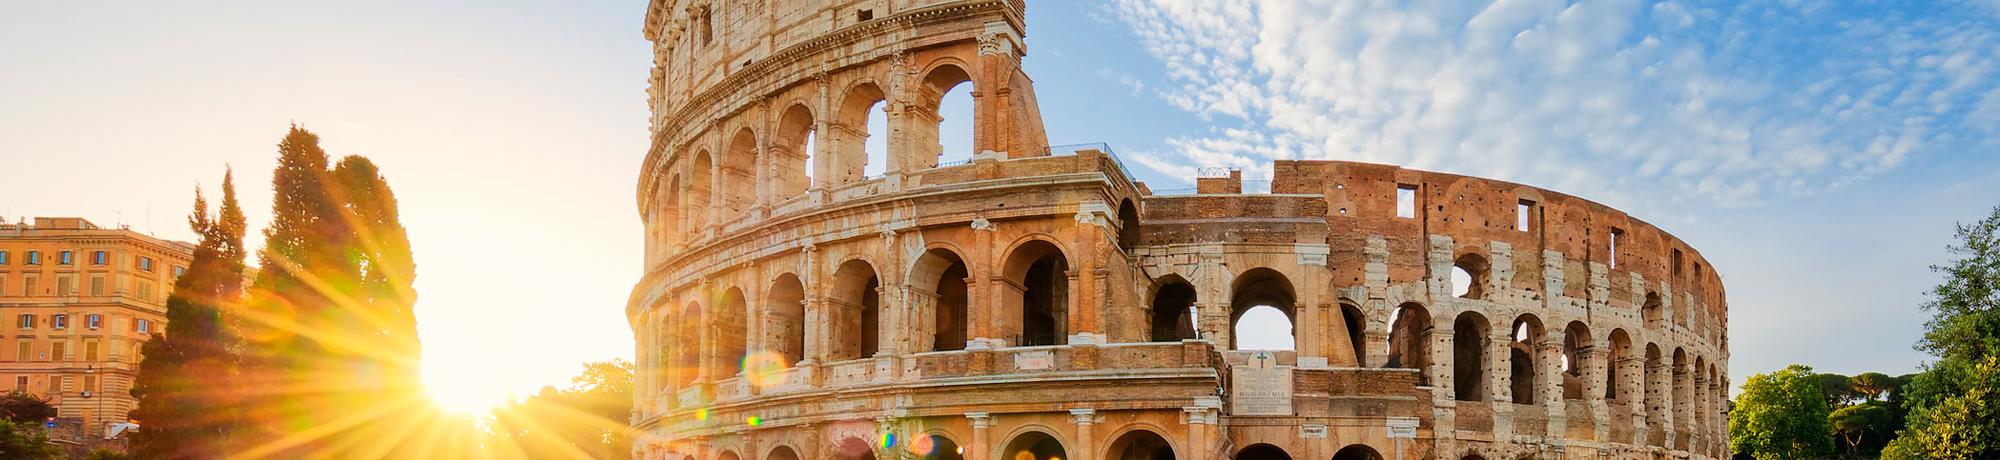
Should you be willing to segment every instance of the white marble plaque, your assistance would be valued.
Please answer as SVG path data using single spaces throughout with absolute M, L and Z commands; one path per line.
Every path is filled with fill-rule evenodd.
M 1328 427 L 1325 425 L 1301 425 L 1299 435 L 1302 438 L 1328 438 Z
M 1014 353 L 1015 365 L 1017 370 L 1046 370 L 1053 369 L 1055 360 L 1052 351 L 1044 350 Z
M 1292 367 L 1281 367 L 1233 366 L 1231 370 L 1231 414 L 1237 416 L 1294 416 L 1292 405 Z

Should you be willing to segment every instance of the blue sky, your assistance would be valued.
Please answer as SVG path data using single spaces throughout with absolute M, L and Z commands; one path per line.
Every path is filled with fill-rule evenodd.
M 1132 171 L 1158 189 L 1188 186 L 1196 166 L 1236 166 L 1264 178 L 1273 158 L 1329 158 L 1382 162 L 1517 181 L 1597 200 L 1664 227 L 1702 250 L 1724 277 L 1731 303 L 1732 379 L 1804 362 L 1834 372 L 1910 372 L 1925 357 L 1911 348 L 1927 315 L 1918 309 L 1956 221 L 1973 221 L 2000 202 L 2000 2 L 1694 2 L 1600 1 L 1411 2 L 1195 0 L 1030 1 L 1027 64 L 1052 143 L 1108 142 Z M 644 1 L 574 3 L 357 1 L 316 4 L 209 2 L 117 4 L 44 1 L 0 2 L 0 216 L 77 215 L 185 240 L 179 221 L 197 183 L 214 187 L 225 164 L 236 166 L 253 228 L 266 222 L 274 144 L 294 120 L 320 133 L 331 152 L 373 157 L 397 189 L 417 253 L 428 379 L 464 397 L 485 400 L 566 380 L 580 361 L 632 355 L 623 302 L 639 272 L 641 245 L 633 188 L 647 142 L 644 88 L 650 54 L 640 32 Z

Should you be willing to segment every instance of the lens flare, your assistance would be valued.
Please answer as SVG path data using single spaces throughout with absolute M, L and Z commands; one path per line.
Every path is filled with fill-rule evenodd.
M 911 441 L 908 446 L 911 453 L 919 457 L 925 457 L 930 455 L 936 448 L 935 438 L 932 436 L 920 436 Z
M 761 425 L 762 421 L 761 417 L 751 416 L 746 419 L 746 425 L 752 427 L 756 427 Z
M 885 432 L 880 435 L 878 439 L 878 444 L 880 448 L 885 450 L 894 448 L 896 445 L 896 439 L 894 434 Z
M 698 421 L 706 421 L 709 417 L 709 412 L 707 408 L 698 408 L 695 415 Z
M 747 379 L 753 386 L 763 389 L 781 386 L 786 382 L 788 376 L 786 360 L 783 355 L 770 351 L 759 351 L 744 356 L 741 364 Z

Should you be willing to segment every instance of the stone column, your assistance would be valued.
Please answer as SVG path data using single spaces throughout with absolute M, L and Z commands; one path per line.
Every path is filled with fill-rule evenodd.
M 1216 434 L 1218 419 L 1218 411 L 1221 405 L 1220 398 L 1207 397 L 1197 400 L 1193 406 L 1187 406 L 1182 409 L 1186 417 L 1188 454 L 1186 458 L 1196 459 L 1209 458 L 1220 458 L 1213 455 L 1217 453 L 1213 442 Z
M 1097 449 L 1094 437 L 1094 426 L 1097 416 L 1094 409 L 1082 408 L 1080 409 L 1070 409 L 1071 420 L 1075 427 L 1076 449 L 1069 451 L 1071 460 L 1096 460 Z
M 967 460 L 987 460 L 992 457 L 991 436 L 991 430 L 996 422 L 988 412 L 969 412 L 964 414 L 970 421 L 972 432 L 970 443 L 963 457 Z
M 1595 440 L 1609 440 L 1610 426 L 1610 416 L 1609 407 L 1604 397 L 1608 389 L 1609 373 L 1612 369 L 1607 361 L 1609 353 L 1601 346 L 1592 346 L 1586 354 L 1587 365 L 1585 371 L 1584 400 L 1589 403 L 1593 415 Z
M 1106 240 L 1105 230 L 1111 227 L 1110 218 L 1114 212 L 1102 201 L 1087 201 L 1079 204 L 1079 209 L 1074 216 L 1074 233 L 1071 240 L 1071 250 L 1077 255 L 1069 261 L 1073 266 L 1070 288 L 1072 295 L 1068 296 L 1067 333 L 1070 337 L 1069 343 L 1102 343 L 1105 335 L 1100 323 L 1104 285 L 1101 276 L 1105 275 L 1098 266 L 1101 260 L 1112 251 L 1107 251 L 1104 244 Z
M 698 281 L 696 297 L 701 300 L 698 316 L 684 319 L 695 322 L 698 333 L 698 352 L 697 367 L 695 371 L 694 386 L 701 386 L 710 380 L 720 378 L 712 371 L 718 368 L 718 350 L 713 345 L 716 339 L 716 328 L 711 320 L 714 316 L 713 312 L 720 306 L 713 304 L 712 281 L 705 278 Z
M 984 218 L 976 218 L 970 224 L 974 234 L 975 245 L 965 262 L 968 264 L 968 337 L 977 342 L 990 342 L 1003 336 L 998 326 L 998 311 L 1003 304 L 1001 283 L 994 281 L 999 271 L 996 252 L 1004 250 L 994 239 L 995 225 Z
M 1567 334 L 1565 330 L 1556 329 L 1545 332 L 1542 340 L 1535 344 L 1537 403 L 1546 408 L 1547 436 L 1557 438 L 1567 437 L 1567 417 L 1565 396 L 1562 384 L 1564 371 L 1561 362 L 1563 355 L 1562 345 L 1565 341 Z

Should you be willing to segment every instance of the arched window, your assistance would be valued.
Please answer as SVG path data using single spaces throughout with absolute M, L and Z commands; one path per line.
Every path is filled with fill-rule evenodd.
M 1231 313 L 1231 350 L 1295 350 L 1295 294 L 1291 283 L 1283 274 L 1268 268 L 1256 268 L 1239 275 L 1232 285 Z
M 779 446 L 772 449 L 766 457 L 766 460 L 801 460 L 796 452 L 789 447 L 783 446 Z
M 847 438 L 838 444 L 833 453 L 836 460 L 875 460 L 874 451 L 870 442 L 859 438 Z
M 924 105 L 912 108 L 906 116 L 912 117 L 912 146 L 917 149 L 911 165 L 919 169 L 936 167 L 940 161 L 956 161 L 970 158 L 973 154 L 974 132 L 976 125 L 973 103 L 971 78 L 968 72 L 956 65 L 945 64 L 932 69 L 925 75 L 921 88 Z
M 969 300 L 967 280 L 969 276 L 966 265 L 957 254 L 947 249 L 938 248 L 927 251 L 916 263 L 909 278 L 912 287 L 908 301 L 923 315 L 929 317 L 930 321 L 917 323 L 930 327 L 920 331 L 918 343 L 927 346 L 929 351 L 963 350 L 967 342 L 968 308 Z
M 932 434 L 920 436 L 913 440 L 912 451 L 919 460 L 964 460 L 963 448 L 950 439 L 940 435 Z
M 721 172 L 724 185 L 721 198 L 724 219 L 733 220 L 747 214 L 757 201 L 757 191 L 760 185 L 757 170 L 759 162 L 759 150 L 754 132 L 748 128 L 741 128 L 731 141 L 729 149 L 725 154 Z
M 708 152 L 704 150 L 697 154 L 692 165 L 684 204 L 687 210 L 688 222 L 688 231 L 698 233 L 704 231 L 710 222 L 708 210 L 712 203 L 711 194 L 713 163 Z
M 795 104 L 783 111 L 771 140 L 770 148 L 772 164 L 771 177 L 773 200 L 780 201 L 804 194 L 812 185 L 813 177 L 812 162 L 816 121 L 811 111 L 803 104 Z
M 1354 444 L 1343 448 L 1336 453 L 1332 460 L 1384 460 L 1379 452 L 1369 446 L 1361 444 Z
M 805 357 L 805 335 L 804 288 L 797 276 L 789 273 L 778 276 L 766 296 L 766 310 L 772 316 L 772 323 L 767 325 L 766 335 L 771 339 L 770 346 L 780 354 L 787 365 L 803 361 Z
M 1590 375 L 1585 371 L 1594 370 L 1590 361 L 1594 342 L 1587 325 L 1580 321 L 1573 321 L 1565 328 L 1562 360 L 1562 387 L 1564 399 L 1583 399 Z
M 1420 305 L 1413 303 L 1406 303 L 1398 308 L 1392 315 L 1390 322 L 1388 361 L 1386 367 L 1397 368 L 1416 369 L 1420 371 L 1420 385 L 1430 385 L 1431 381 L 1429 368 L 1430 356 L 1430 342 L 1428 338 L 1431 328 L 1429 313 Z
M 1453 362 L 1455 399 L 1465 401 L 1484 401 L 1488 399 L 1486 386 L 1485 357 L 1490 326 L 1485 317 L 1475 312 L 1465 312 L 1460 314 L 1454 322 Z
M 678 376 L 676 387 L 688 387 L 698 378 L 701 365 L 701 331 L 703 318 L 701 304 L 690 302 L 682 311 L 680 317 L 676 319 L 677 333 L 673 340 L 678 349 L 674 352 Z
M 1290 460 L 1293 458 L 1289 454 L 1279 447 L 1269 444 L 1259 443 L 1244 448 L 1235 455 L 1234 459 L 1239 460 Z
M 1609 336 L 1609 346 L 1607 364 L 1607 378 L 1605 398 L 1616 404 L 1628 404 L 1639 399 L 1637 394 L 1639 386 L 1638 376 L 1643 375 L 1641 365 L 1632 361 L 1632 344 L 1628 333 L 1622 329 L 1614 329 Z
M 827 302 L 829 315 L 833 326 L 833 348 L 830 359 L 837 361 L 872 357 L 881 350 L 879 340 L 879 280 L 874 269 L 869 263 L 858 259 L 844 262 L 835 273 L 831 291 Z
M 1643 320 L 1647 328 L 1658 329 L 1663 326 L 1663 307 L 1661 298 L 1659 294 L 1655 292 L 1648 292 L 1644 300 L 1641 312 Z
M 1129 257 L 1138 245 L 1143 244 L 1138 212 L 1132 200 L 1126 199 L 1121 201 L 1118 211 L 1118 236 L 1119 246 Z
M 744 294 L 741 289 L 731 287 L 723 294 L 712 317 L 715 325 L 717 354 L 717 371 L 712 377 L 716 379 L 725 379 L 733 377 L 743 372 L 742 364 L 744 357 L 747 353 L 746 344 L 749 323 L 744 317 L 747 306 Z
M 1346 330 L 1345 337 L 1351 347 L 1353 362 L 1348 364 L 1358 367 L 1365 366 L 1366 356 L 1365 337 L 1366 323 L 1365 314 L 1357 307 L 1348 303 L 1340 303 L 1340 309 Z
M 1007 320 L 1018 320 L 1009 327 L 1016 336 L 1012 342 L 1022 346 L 1056 345 L 1066 341 L 1069 271 L 1066 258 L 1059 247 L 1046 241 L 1034 240 L 1023 244 L 1012 251 L 1005 265 L 1005 274 L 1009 283 L 1006 287 L 1019 289 L 1018 294 L 1006 296 L 1005 311 L 1019 313 L 1005 314 Z
M 740 458 L 735 452 L 731 451 L 725 451 L 718 455 L 716 460 L 740 460 Z
M 1195 327 L 1192 320 L 1194 314 L 1193 309 L 1197 294 L 1193 286 L 1184 280 L 1177 277 L 1170 277 L 1155 291 L 1151 307 L 1151 342 L 1172 342 L 1196 338 Z
M 886 100 L 884 92 L 873 83 L 862 83 L 848 90 L 842 99 L 839 113 L 834 119 L 833 127 L 836 132 L 830 133 L 832 158 L 832 177 L 830 184 L 837 185 L 856 182 L 870 175 L 879 175 L 887 163 L 886 159 L 887 123 L 882 111 L 882 105 Z
M 1120 436 L 1111 443 L 1107 460 L 1175 460 L 1176 458 L 1171 445 L 1166 438 L 1155 432 L 1141 429 L 1128 432 Z
M 998 458 L 1007 459 L 1027 458 L 1038 459 L 1063 459 L 1070 458 L 1065 448 L 1058 440 L 1046 433 L 1035 431 L 1030 431 L 1019 435 L 1006 444 L 1003 455 Z
M 1474 299 L 1484 299 L 1490 267 L 1485 258 L 1476 254 L 1466 254 L 1457 258 L 1454 262 L 1451 282 L 1453 289 L 1452 294 L 1456 297 Z
M 1670 389 L 1672 403 L 1667 406 L 1677 420 L 1686 423 L 1685 418 L 1691 413 L 1689 397 L 1692 393 L 1692 374 L 1690 366 L 1691 359 L 1685 349 L 1676 347 L 1672 354 L 1672 368 L 1668 371 L 1672 382 Z
M 1648 344 L 1646 348 L 1645 409 L 1647 424 L 1651 426 L 1662 426 L 1671 403 L 1670 387 L 1664 374 L 1666 370 L 1665 358 L 1657 344 Z M 1651 430 L 1647 441 L 1649 445 L 1664 446 L 1666 437 L 1664 430 Z
M 1516 404 L 1536 404 L 1538 391 L 1541 387 L 1539 379 L 1543 377 L 1538 366 L 1537 345 L 1543 341 L 1544 330 L 1540 320 L 1532 315 L 1523 315 L 1515 320 L 1512 329 L 1512 341 L 1509 345 L 1512 402 Z

